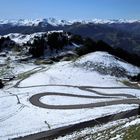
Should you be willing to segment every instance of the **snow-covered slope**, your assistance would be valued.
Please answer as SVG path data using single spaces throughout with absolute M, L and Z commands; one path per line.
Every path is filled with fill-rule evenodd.
M 28 43 L 26 42 L 31 41 L 36 37 L 40 37 L 45 34 L 48 33 L 49 34 L 55 32 L 63 32 L 63 30 L 57 30 L 59 31 L 55 31 L 43 32 L 39 32 L 31 34 L 26 34 L 16 33 L 12 33 L 2 36 L 4 37 L 8 37 L 12 40 L 18 44 Z M 0 38 L 2 37 L 1 35 Z
M 82 24 L 94 23 L 95 24 L 105 24 L 120 23 L 136 23 L 134 22 L 140 23 L 140 20 L 130 20 L 122 19 L 112 20 L 114 19 L 107 20 L 99 19 L 83 20 L 74 20 L 70 21 L 64 20 L 58 20 L 54 18 L 49 18 L 45 19 L 27 19 L 11 20 L 2 20 L 1 18 L 0 22 L 0 26 L 8 24 L 8 25 L 17 26 L 39 26 L 37 25 L 45 26 L 50 25 L 54 26 L 58 26 L 71 25 L 77 22 L 80 22 Z
M 19 44 L 27 43 L 29 41 L 33 40 L 35 36 L 41 36 L 46 33 L 42 32 L 41 32 L 39 33 L 28 34 L 24 35 L 26 34 L 15 33 L 11 33 L 4 36 L 5 37 L 11 37 L 9 38 Z
M 111 55 L 106 52 L 93 52 L 95 53 L 91 53 L 84 56 L 80 58 L 79 59 L 79 60 L 75 62 L 75 66 L 84 68 L 84 69 L 92 71 L 97 71 L 102 74 L 107 74 L 119 77 L 126 76 L 127 74 L 130 75 L 134 75 L 140 73 L 140 68 L 134 66 L 115 57 L 116 56 Z
M 76 62 L 78 65 L 88 62 L 100 65 L 101 61 L 103 66 L 118 65 L 126 69 L 130 72 L 137 72 L 139 69 L 120 61 L 116 59 L 112 56 L 106 53 L 102 52 L 96 52 L 84 56 L 74 62 L 72 61 L 64 62 L 66 61 L 56 63 L 52 65 L 43 65 L 37 66 L 33 64 L 27 63 L 23 64 L 16 62 L 10 67 L 17 78 L 7 84 L 3 90 L 0 90 L 0 111 L 1 109 L 0 118 L 0 140 L 4 140 L 36 133 L 38 132 L 50 130 L 64 126 L 77 123 L 86 121 L 100 117 L 117 113 L 128 110 L 134 109 L 138 107 L 137 105 L 118 104 L 99 107 L 84 108 L 76 109 L 61 109 L 63 110 L 44 108 L 35 106 L 28 100 L 33 96 L 37 94 L 41 94 L 47 92 L 52 94 L 56 93 L 58 96 L 52 96 L 50 95 L 40 99 L 44 104 L 55 105 L 57 106 L 66 105 L 87 104 L 99 102 L 100 103 L 101 101 L 108 102 L 112 100 L 124 99 L 127 97 L 123 97 L 121 93 L 140 96 L 138 89 L 134 89 L 126 88 L 116 77 L 108 75 L 103 75 L 95 71 L 85 70 L 85 67 L 75 67 Z M 95 96 L 92 98 L 82 98 L 78 97 L 74 98 L 65 96 L 59 96 L 60 93 L 65 93 L 66 95 L 91 96 Z M 94 88 L 90 88 L 92 92 L 80 89 L 78 86 L 91 86 Z M 101 93 L 105 93 L 107 98 L 103 98 L 106 96 L 101 96 L 99 90 L 102 90 Z M 109 96 L 112 93 L 117 95 L 113 97 Z M 104 97 L 102 98 L 94 98 L 97 96 Z M 117 96 L 119 92 L 122 96 Z M 109 87 L 106 89 L 101 87 Z M 12 57 L 10 54 L 10 60 Z M 116 89 L 112 88 L 116 86 Z M 118 87 L 125 87 L 121 88 Z

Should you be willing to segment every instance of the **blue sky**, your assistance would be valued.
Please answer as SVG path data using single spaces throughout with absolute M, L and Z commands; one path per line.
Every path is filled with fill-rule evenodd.
M 140 0 L 0 0 L 0 19 L 22 19 L 29 18 L 27 19 L 44 18 L 53 17 L 59 19 L 65 19 L 69 20 L 76 19 L 91 19 L 95 18 L 106 19 L 117 19 L 121 18 L 130 19 L 140 19 Z

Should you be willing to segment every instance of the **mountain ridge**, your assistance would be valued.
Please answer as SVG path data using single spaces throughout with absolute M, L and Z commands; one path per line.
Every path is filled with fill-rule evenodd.
M 16 19 L 11 20 L 13 19 L 9 20 L 4 20 L 0 19 L 0 26 L 7 24 L 14 26 L 38 26 L 40 24 L 46 25 L 47 26 L 48 24 L 54 26 L 62 26 L 76 24 L 74 23 L 88 24 L 92 23 L 93 24 L 113 24 L 118 23 L 116 24 L 121 23 L 119 24 L 124 23 L 140 23 L 140 20 L 138 19 L 126 20 L 128 19 L 98 19 L 94 18 L 96 19 L 86 20 L 72 20 L 70 21 L 62 19 L 63 20 L 58 20 L 54 18 L 41 18 L 39 19 L 20 19 L 14 20 Z
M 102 40 L 106 42 L 110 45 L 115 48 L 122 48 L 130 53 L 133 53 L 139 55 L 140 53 L 140 25 L 140 20 L 128 20 L 124 19 L 110 20 L 92 19 L 94 20 L 75 20 L 71 21 L 63 20 L 58 20 L 54 18 L 50 18 L 46 19 L 26 20 L 19 19 L 21 20 L 0 20 L 0 35 L 4 36 L 5 35 L 12 33 L 20 33 L 24 35 L 27 35 L 42 32 L 46 32 L 56 30 L 54 31 L 62 30 L 65 32 L 69 32 L 75 34 L 80 35 L 83 37 L 88 37 L 93 39 L 94 40 Z

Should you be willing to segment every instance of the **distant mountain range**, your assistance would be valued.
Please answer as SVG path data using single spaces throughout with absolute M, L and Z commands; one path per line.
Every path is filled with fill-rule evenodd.
M 28 20 L 24 19 L 16 20 L 0 20 L 0 35 L 5 35 L 11 33 L 15 33 L 30 34 L 39 32 L 43 32 L 55 30 L 61 30 L 69 32 L 80 35 L 85 37 L 89 37 L 96 40 L 102 40 L 110 44 L 111 46 L 116 48 L 119 47 L 132 53 L 136 53 L 136 54 L 140 55 L 140 20 L 127 20 L 123 19 L 115 20 L 103 20 L 99 19 L 87 20 L 75 20 L 71 21 L 63 20 L 58 20 L 54 18 L 49 18 L 47 19 L 42 19 Z
M 130 33 L 140 34 L 140 20 L 127 20 L 123 19 L 115 20 L 103 20 L 99 19 L 87 20 L 75 20 L 71 21 L 63 20 L 58 20 L 54 18 L 49 18 L 47 19 L 41 19 L 29 20 L 25 19 L 15 20 L 0 20 L 0 35 L 5 35 L 11 33 L 20 33 L 27 34 L 39 32 L 44 32 L 54 30 L 62 30 L 71 31 L 86 36 L 92 36 L 92 34 L 99 33 L 101 33 L 105 31 L 109 32 L 113 32 L 114 30 L 121 31 L 126 31 Z M 90 27 L 90 32 L 89 30 Z
M 47 19 L 33 19 L 35 20 L 30 19 L 26 19 L 12 20 L 0 20 L 0 26 L 6 25 L 17 26 L 38 26 L 42 25 L 43 27 L 48 25 L 57 26 L 62 26 L 71 25 L 76 23 L 87 24 L 115 24 L 130 23 L 140 23 L 140 20 L 128 20 L 124 19 L 112 20 L 114 19 L 108 20 L 97 19 L 89 20 L 75 20 L 71 21 L 63 20 L 58 20 L 54 18 L 49 18 Z

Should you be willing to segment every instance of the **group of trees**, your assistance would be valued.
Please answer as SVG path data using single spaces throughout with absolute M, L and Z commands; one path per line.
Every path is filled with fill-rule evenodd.
M 0 89 L 4 87 L 4 83 L 3 85 L 1 78 L 0 80 Z
M 111 46 L 105 42 L 101 40 L 97 41 L 92 40 L 94 39 L 88 38 L 83 38 L 82 36 L 78 35 L 74 35 L 70 33 L 62 32 L 50 32 L 52 33 L 47 33 L 43 35 L 40 37 L 35 37 L 32 43 L 30 42 L 28 42 L 25 44 L 24 45 L 29 47 L 29 53 L 32 54 L 33 57 L 40 57 L 44 55 L 46 51 L 50 51 L 51 52 L 55 51 L 62 50 L 66 45 L 74 43 L 79 45 L 81 47 L 77 47 L 75 50 L 75 51 L 79 56 L 84 55 L 91 52 L 100 51 L 105 51 L 122 59 L 126 61 L 135 65 L 140 66 L 140 56 L 136 55 L 137 54 L 132 54 L 126 51 L 121 48 L 115 48 Z M 0 51 L 6 48 L 8 48 L 9 50 L 10 47 L 15 45 L 15 43 L 8 37 L 1 37 L 0 40 Z
M 55 51 L 62 50 L 64 47 L 65 46 L 71 43 L 73 43 L 81 45 L 81 47 L 76 48 L 76 52 L 79 56 L 84 55 L 91 52 L 100 51 L 105 51 L 130 63 L 134 65 L 140 66 L 140 56 L 136 55 L 137 54 L 132 54 L 126 51 L 121 48 L 114 48 L 105 42 L 101 40 L 97 41 L 92 40 L 94 39 L 88 38 L 84 38 L 79 35 L 68 35 L 71 37 L 68 37 L 67 33 L 61 32 L 53 32 L 48 34 L 47 34 L 41 37 L 36 37 L 33 42 L 30 46 L 29 53 L 30 53 L 34 56 L 32 57 L 38 57 L 43 56 L 46 49 L 52 52 L 55 50 Z
M 15 43 L 8 37 L 1 37 L 0 40 L 0 51 L 2 51 L 4 49 L 10 49 L 12 45 L 13 46 Z
M 39 38 L 41 37 L 36 37 L 33 42 L 34 43 L 30 44 L 28 42 L 29 47 L 30 45 L 29 52 L 29 53 L 33 55 L 33 57 L 39 57 L 44 55 L 44 54 L 46 43 L 45 39 L 43 37 Z
M 56 53 L 58 50 L 62 50 L 64 47 L 64 46 L 68 45 L 69 41 L 68 40 L 68 35 L 67 37 L 66 33 L 60 32 L 53 32 L 51 33 L 50 33 L 41 37 L 35 37 L 34 41 L 32 42 L 34 43 L 28 43 L 28 46 L 30 46 L 29 53 L 33 55 L 33 57 L 39 57 L 44 55 L 46 49 L 47 50 L 53 52 L 55 49 Z
M 55 50 L 53 49 L 57 50 L 61 50 L 65 47 L 64 46 L 68 45 L 68 37 L 65 33 L 61 32 L 60 33 L 58 32 L 53 32 L 55 33 L 48 34 L 47 41 L 47 43 L 51 51 Z
M 130 77 L 131 80 L 133 81 L 140 82 L 140 72 L 138 75 Z

